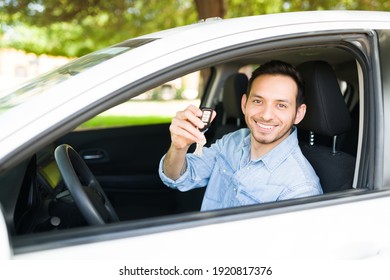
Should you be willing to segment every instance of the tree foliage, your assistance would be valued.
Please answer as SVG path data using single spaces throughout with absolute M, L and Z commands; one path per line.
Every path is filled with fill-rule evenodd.
M 235 0 L 227 0 L 227 12 L 226 17 L 230 18 L 232 17 L 249 16 L 254 15 L 275 13 L 284 12 L 320 10 L 365 10 L 390 11 L 390 1 L 386 0 L 275 0 L 271 1 L 265 0 L 255 0 L 251 1 Z
M 356 10 L 390 10 L 390 1 L 386 0 L 254 0 L 172 0 L 168 1 L 154 0 L 56 0 L 0 0 L 0 46 L 9 46 L 38 54 L 45 53 L 54 55 L 79 56 L 129 38 L 156 31 L 195 22 L 199 19 L 216 16 L 228 18 L 234 17 L 292 11 L 313 10 L 347 9 Z
M 2 24 L 2 33 L 1 43 L 38 54 L 43 53 L 70 56 L 79 56 L 126 39 L 159 30 L 182 25 L 197 21 L 197 15 L 196 10 L 191 0 L 178 0 L 169 2 L 158 0 L 117 0 L 113 1 L 99 0 L 34 0 L 30 1 L 24 0 L 9 0 L 0 2 L 0 16 L 5 19 Z

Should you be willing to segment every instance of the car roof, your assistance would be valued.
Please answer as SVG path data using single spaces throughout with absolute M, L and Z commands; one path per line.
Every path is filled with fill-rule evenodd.
M 199 40 L 204 41 L 209 36 L 223 36 L 229 34 L 242 32 L 246 30 L 262 28 L 267 28 L 279 26 L 289 26 L 297 24 L 304 24 L 329 22 L 390 22 L 389 12 L 383 11 L 362 11 L 340 10 L 334 10 L 330 11 L 309 11 L 293 12 L 269 14 L 224 19 L 218 18 L 210 18 L 201 20 L 196 23 L 161 31 L 156 32 L 138 37 L 139 38 L 167 38 L 173 36 L 177 36 L 181 33 L 199 33 L 203 36 L 188 36 L 193 40 Z

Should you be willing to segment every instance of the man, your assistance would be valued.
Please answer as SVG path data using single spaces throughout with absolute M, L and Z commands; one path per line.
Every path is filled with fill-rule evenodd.
M 241 105 L 244 114 L 247 127 L 226 135 L 219 140 L 209 148 L 204 148 L 201 156 L 187 152 L 191 144 L 205 141 L 204 135 L 197 129 L 203 127 L 203 123 L 199 118 L 202 110 L 194 106 L 190 106 L 183 111 L 178 112 L 171 122 L 170 130 L 172 143 L 166 155 L 161 159 L 159 173 L 163 182 L 170 187 L 184 191 L 199 187 L 207 186 L 201 209 L 202 211 L 283 200 L 288 199 L 323 194 L 319 180 L 312 167 L 303 155 L 298 145 L 296 125 L 303 119 L 306 111 L 303 95 L 303 84 L 300 74 L 289 64 L 279 61 L 271 61 L 261 66 L 254 71 L 249 81 L 247 93 L 242 96 Z

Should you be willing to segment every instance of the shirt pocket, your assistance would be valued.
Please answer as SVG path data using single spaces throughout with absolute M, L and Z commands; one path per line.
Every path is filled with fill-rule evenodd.
M 257 204 L 261 203 L 274 202 L 279 200 L 280 195 L 284 189 L 284 186 L 276 185 L 268 185 L 264 186 L 260 186 L 251 188 L 247 188 L 243 187 L 239 189 L 237 195 L 237 199 L 241 205 L 248 205 Z

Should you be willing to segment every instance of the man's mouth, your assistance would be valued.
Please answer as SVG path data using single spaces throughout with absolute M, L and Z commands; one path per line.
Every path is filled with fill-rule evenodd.
M 261 128 L 265 130 L 270 130 L 276 126 L 272 125 L 267 125 L 262 123 L 256 122 L 257 125 Z

